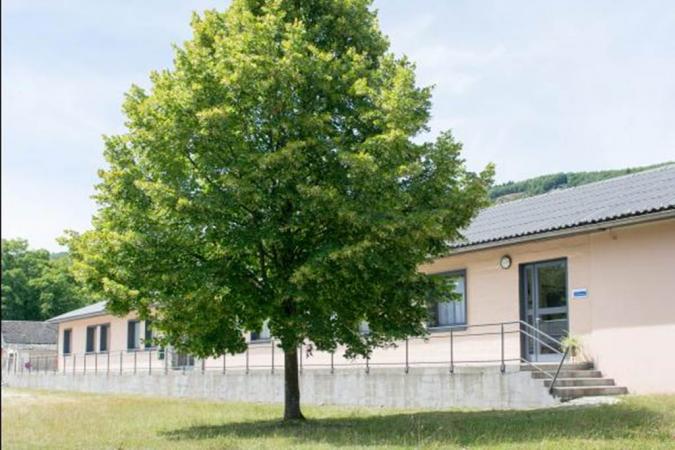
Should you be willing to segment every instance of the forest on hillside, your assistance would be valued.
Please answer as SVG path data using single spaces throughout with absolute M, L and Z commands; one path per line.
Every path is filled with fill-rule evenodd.
M 493 202 L 498 203 L 541 194 L 557 189 L 578 186 L 589 183 L 661 167 L 669 164 L 673 164 L 672 161 L 654 165 L 611 170 L 583 172 L 563 172 L 539 176 L 517 182 L 511 181 L 493 186 L 489 191 L 490 198 Z

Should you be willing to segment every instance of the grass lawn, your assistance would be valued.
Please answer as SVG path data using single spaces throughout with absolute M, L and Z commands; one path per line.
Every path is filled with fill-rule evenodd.
M 310 418 L 306 423 L 286 425 L 280 423 L 281 405 L 225 403 L 191 400 L 2 389 L 2 448 L 79 448 L 88 449 L 111 448 L 163 448 L 168 449 L 201 448 L 281 449 L 290 448 L 312 449 L 335 448 L 542 448 L 546 449 L 581 448 L 675 448 L 675 396 L 627 397 L 618 404 L 586 407 L 569 407 L 524 411 L 429 411 L 305 406 L 304 413 Z

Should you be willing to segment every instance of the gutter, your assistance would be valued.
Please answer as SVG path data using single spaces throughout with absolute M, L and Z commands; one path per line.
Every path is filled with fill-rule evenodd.
M 481 243 L 464 247 L 454 247 L 451 252 L 442 257 L 448 257 L 456 254 L 473 252 L 482 250 L 502 247 L 540 240 L 547 240 L 587 233 L 597 231 L 604 231 L 609 229 L 665 220 L 675 218 L 675 209 L 668 209 L 668 210 L 652 213 L 636 215 L 623 218 L 594 223 L 555 230 L 548 231 Z

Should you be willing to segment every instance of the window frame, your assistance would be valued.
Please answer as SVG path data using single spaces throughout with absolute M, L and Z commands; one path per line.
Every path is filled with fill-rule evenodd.
M 465 316 L 463 322 L 459 323 L 431 326 L 427 321 L 426 327 L 429 332 L 440 332 L 447 331 L 451 329 L 458 330 L 465 330 L 468 326 L 469 321 L 468 318 L 468 282 L 467 269 L 465 268 L 437 273 L 431 275 L 450 277 L 456 277 L 461 276 L 464 280 L 463 293 Z M 436 301 L 436 306 L 437 308 L 439 303 L 447 303 L 445 302 L 440 302 Z M 436 312 L 438 318 L 438 311 L 437 313 Z
M 140 326 L 141 320 L 136 319 L 132 319 L 127 321 L 127 337 L 126 342 L 127 340 L 126 351 L 138 351 L 142 350 L 142 344 L 140 336 Z M 134 337 L 133 342 L 135 346 L 134 347 L 130 346 L 130 336 L 131 324 L 134 324 Z M 138 343 L 136 346 L 136 341 Z M 138 336 L 137 332 L 138 330 Z
M 152 339 L 154 336 L 154 331 L 152 328 L 152 320 L 143 320 L 143 340 L 142 344 L 141 349 L 146 351 L 157 350 L 157 345 L 152 344 Z M 148 344 L 148 331 L 150 331 L 150 338 L 149 340 L 150 344 Z
M 86 326 L 85 333 L 85 354 L 93 354 L 97 353 L 96 348 L 97 350 L 98 325 L 90 325 Z M 90 334 L 90 330 L 94 330 L 93 331 L 91 346 L 91 350 L 90 351 L 89 338 Z
M 257 344 L 268 343 L 272 341 L 272 337 L 269 329 L 265 323 L 260 331 L 251 331 L 249 334 L 249 344 Z M 259 336 L 266 330 L 269 337 L 261 338 L 263 337 L 258 337 L 254 338 L 254 335 Z
M 111 337 L 111 325 L 109 322 L 96 325 L 98 326 L 98 340 L 97 338 L 98 349 L 97 347 L 99 353 L 107 353 L 110 351 Z M 106 329 L 106 349 L 104 350 L 101 349 L 101 329 L 105 327 Z
M 62 348 L 62 355 L 67 356 L 72 354 L 72 328 L 66 328 L 64 329 L 63 330 L 62 337 L 63 341 Z M 66 342 L 67 342 L 68 351 L 66 353 Z M 68 335 L 68 339 L 66 340 L 66 336 L 65 338 L 66 332 Z

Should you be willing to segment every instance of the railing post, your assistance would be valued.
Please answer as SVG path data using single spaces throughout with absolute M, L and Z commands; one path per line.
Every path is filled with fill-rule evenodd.
M 409 373 L 409 338 L 406 337 L 405 344 L 405 372 L 406 374 Z
M 137 351 L 134 351 L 133 354 L 134 355 L 133 362 L 133 373 L 136 374 L 137 370 Z
M 450 330 L 450 366 L 449 370 L 452 375 L 454 372 L 454 333 L 452 327 Z
M 248 374 L 249 372 L 249 346 L 247 346 L 246 353 L 245 358 L 246 356 L 245 365 L 246 363 L 245 369 L 245 373 Z
M 500 327 L 501 329 L 501 372 L 504 373 L 505 371 L 505 353 L 504 332 L 504 325 L 502 322 Z
M 334 372 L 334 351 L 332 351 L 331 354 L 330 362 L 331 374 L 335 373 Z
M 271 339 L 271 373 L 274 374 L 274 369 L 275 361 L 274 356 L 275 358 L 275 348 L 274 341 L 275 340 Z

